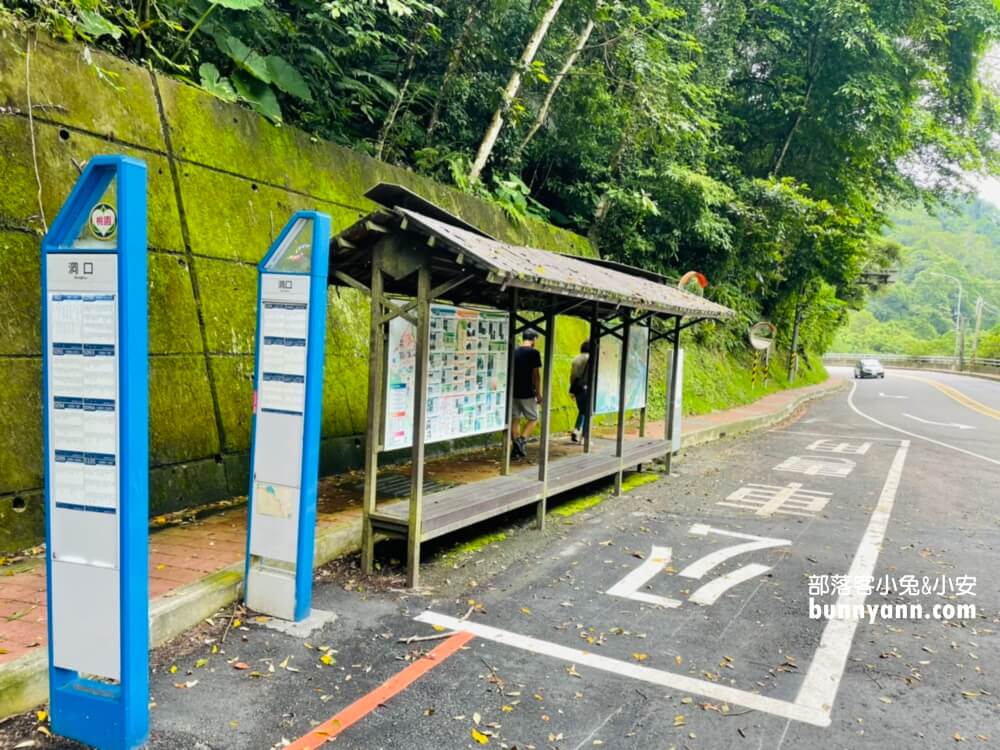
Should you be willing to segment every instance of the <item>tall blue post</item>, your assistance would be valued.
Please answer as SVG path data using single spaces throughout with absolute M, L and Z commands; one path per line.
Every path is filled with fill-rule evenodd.
M 148 439 L 146 167 L 142 161 L 120 156 L 96 156 L 90 159 L 43 241 L 41 258 L 44 430 L 50 714 L 54 732 L 106 750 L 136 748 L 148 737 Z
M 330 217 L 314 210 L 294 214 L 259 264 L 254 396 L 245 583 L 244 599 L 251 609 L 288 620 L 300 621 L 310 614 L 322 405 Z

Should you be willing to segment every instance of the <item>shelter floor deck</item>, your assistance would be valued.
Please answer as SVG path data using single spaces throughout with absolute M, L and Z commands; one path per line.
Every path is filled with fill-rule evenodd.
M 548 488 L 538 479 L 537 465 L 529 465 L 506 476 L 500 476 L 424 495 L 422 506 L 422 526 L 421 541 L 426 541 L 512 510 L 540 501 L 544 495 L 552 497 L 590 482 L 615 475 L 619 467 L 619 460 L 615 455 L 615 440 L 594 438 L 591 452 L 560 458 L 550 458 Z M 370 520 L 377 531 L 399 535 L 407 534 L 409 515 L 409 498 L 380 504 Z M 669 443 L 659 438 L 640 438 L 625 440 L 623 466 L 627 469 L 666 455 Z

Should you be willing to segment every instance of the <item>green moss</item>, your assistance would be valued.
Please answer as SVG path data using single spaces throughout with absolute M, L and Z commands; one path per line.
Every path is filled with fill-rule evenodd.
M 42 492 L 34 491 L 0 498 L 0 554 L 20 550 L 35 545 L 44 535 L 44 500 Z
M 225 437 L 224 452 L 240 452 L 249 450 L 252 415 L 253 391 L 254 359 L 252 355 L 240 355 L 236 356 L 212 356 L 212 367 L 214 375 L 219 407 Z
M 77 167 L 96 154 L 117 153 L 136 157 L 147 163 L 148 241 L 151 247 L 173 250 L 184 250 L 173 184 L 166 158 L 149 152 L 126 148 L 92 136 L 36 121 L 35 126 L 40 181 L 42 185 L 42 205 L 49 223 L 53 221 L 80 174 Z M 4 195 L 0 207 L 0 222 L 42 233 L 37 196 L 38 190 L 33 164 L 30 134 L 27 120 L 16 117 L 0 117 L 0 179 L 4 187 Z
M 92 62 L 85 60 L 84 47 L 40 40 L 31 56 L 30 78 L 32 103 L 36 107 L 44 107 L 44 118 L 63 124 L 86 127 L 90 132 L 159 151 L 164 151 L 162 132 L 149 73 L 118 58 L 91 49 L 87 52 Z M 0 41 L 0 104 L 14 107 L 22 111 L 27 110 L 26 71 L 23 40 L 12 37 Z M 103 73 L 104 80 L 99 76 L 98 65 Z
M 203 356 L 168 356 L 151 358 L 149 365 L 150 458 L 152 465 L 171 464 L 192 459 L 199 459 L 219 453 L 219 442 Z
M 42 484 L 42 419 L 41 396 L 41 359 L 2 359 L 4 383 L 0 393 L 0 493 L 11 493 L 33 488 L 39 488 Z
M 498 533 L 485 534 L 457 545 L 447 552 L 442 556 L 445 562 L 451 563 L 464 556 L 478 552 L 492 545 L 506 540 L 507 534 L 503 532 L 496 532 Z
M 254 266 L 195 257 L 194 262 L 197 273 L 207 344 L 210 353 L 243 354 L 252 354 L 254 350 L 256 318 L 257 270 Z
M 187 261 L 181 255 L 152 252 L 148 255 L 148 274 L 149 348 L 151 353 L 193 353 L 201 350 L 201 340 L 198 329 L 198 320 Z
M 641 486 L 658 481 L 661 477 L 658 473 L 636 472 L 627 475 L 624 479 L 622 485 L 623 492 L 629 492 Z
M 38 238 L 27 234 L 0 231 L 0 268 L 4 269 L 3 294 L 0 298 L 0 356 L 11 354 L 23 355 L 40 353 L 41 346 L 40 293 L 40 243 Z
M 567 518 L 573 516 L 597 506 L 605 501 L 609 496 L 607 492 L 600 492 L 571 500 L 561 504 L 549 510 L 549 514 L 561 518 Z

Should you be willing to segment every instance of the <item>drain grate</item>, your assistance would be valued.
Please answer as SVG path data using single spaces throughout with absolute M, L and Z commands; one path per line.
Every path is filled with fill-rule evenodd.
M 410 477 L 403 474 L 386 473 L 379 476 L 376 483 L 376 494 L 381 499 L 393 499 L 409 496 L 411 481 Z M 436 481 L 425 477 L 423 488 L 424 494 L 432 494 L 452 487 L 455 484 Z M 356 491 L 364 491 L 364 482 L 352 486 Z

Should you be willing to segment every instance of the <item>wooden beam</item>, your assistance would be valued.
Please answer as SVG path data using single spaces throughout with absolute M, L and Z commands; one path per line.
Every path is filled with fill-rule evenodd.
M 542 391 L 540 439 L 538 474 L 539 480 L 542 484 L 542 495 L 537 507 L 537 517 L 536 526 L 540 529 L 544 529 L 545 524 L 546 506 L 548 487 L 549 453 L 549 443 L 551 435 L 551 420 L 552 388 L 554 357 L 556 346 L 556 317 L 554 312 L 548 312 L 546 316 L 545 326 L 546 330 L 545 347 L 542 378 Z
M 595 302 L 593 306 L 590 323 L 590 338 L 587 375 L 588 381 L 588 391 L 587 396 L 589 400 L 588 415 L 585 426 L 583 440 L 585 453 L 590 453 L 592 448 L 592 428 L 594 420 L 594 408 L 596 403 L 597 375 L 601 337 L 600 332 L 601 323 L 599 318 L 600 304 Z
M 367 295 L 371 294 L 371 289 L 342 271 L 337 270 L 333 271 L 333 276 L 347 285 L 360 291 Z
M 419 584 L 419 574 L 422 528 L 422 503 L 425 451 L 425 445 L 430 338 L 430 307 L 431 271 L 429 265 L 425 264 L 418 270 L 418 318 L 416 342 L 415 385 L 412 437 L 411 464 L 411 485 L 408 520 L 407 549 L 407 583 L 409 588 L 416 588 Z
M 387 297 L 383 296 L 383 306 L 389 308 L 392 312 L 386 313 L 382 316 L 381 323 L 386 324 L 396 317 L 402 317 L 416 327 L 418 320 L 411 315 L 409 312 L 418 306 L 417 299 L 402 305 Z
M 510 474 L 511 451 L 512 443 L 513 397 L 514 357 L 517 344 L 515 328 L 515 322 L 517 318 L 518 298 L 518 290 L 514 287 L 510 292 L 510 305 L 509 310 L 510 316 L 508 324 L 508 343 L 507 376 L 505 399 L 505 431 L 503 437 L 501 449 L 502 453 L 501 460 L 501 475 L 506 476 Z
M 616 455 L 618 459 L 618 468 L 615 478 L 615 487 L 614 492 L 616 496 L 621 496 L 623 489 L 624 459 L 625 425 L 627 410 L 627 384 L 628 362 L 630 343 L 631 313 L 626 311 L 623 323 L 623 332 L 619 378 L 619 397 L 616 442 Z
M 676 404 L 674 396 L 678 385 L 678 376 L 680 353 L 681 316 L 675 316 L 674 321 L 674 327 L 672 339 L 672 352 L 668 378 L 667 399 L 665 413 L 665 427 L 664 434 L 668 444 L 666 455 L 666 470 L 669 477 L 672 462 L 674 421 Z
M 377 497 L 377 481 L 379 446 L 380 441 L 378 428 L 381 422 L 383 382 L 384 345 L 383 326 L 381 319 L 383 289 L 384 281 L 381 268 L 381 249 L 374 248 L 372 258 L 369 372 L 369 382 L 367 428 L 365 444 L 362 545 L 362 569 L 367 574 L 372 574 L 374 557 L 374 532 L 370 516 L 376 511 Z
M 471 273 L 465 275 L 457 276 L 433 288 L 430 292 L 430 298 L 432 301 L 439 298 L 443 295 L 461 285 L 475 278 Z

